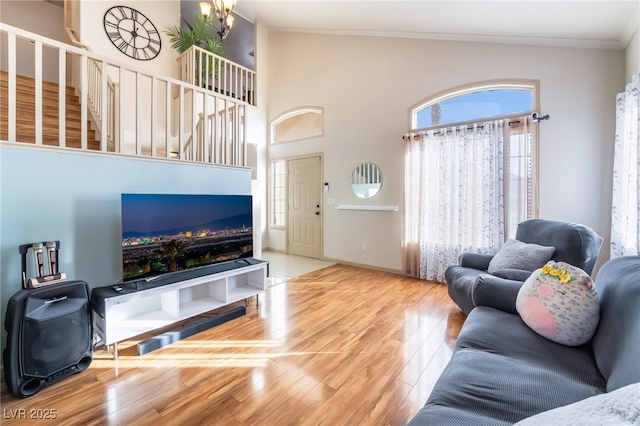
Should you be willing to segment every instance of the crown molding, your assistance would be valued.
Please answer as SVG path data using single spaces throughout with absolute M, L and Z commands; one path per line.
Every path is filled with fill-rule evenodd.
M 508 44 L 543 46 L 559 47 L 590 48 L 616 50 L 623 50 L 626 44 L 622 45 L 622 40 L 593 40 L 561 38 L 509 36 L 466 34 L 432 33 L 410 32 L 368 31 L 342 30 L 323 30 L 303 28 L 273 27 L 268 29 L 269 32 L 300 33 L 351 36 L 383 37 L 398 38 L 421 39 L 445 41 Z M 635 32 L 632 32 L 629 37 L 630 40 Z
M 622 48 L 626 48 L 626 47 L 640 27 L 640 8 L 638 8 L 633 16 L 629 22 L 623 34 L 620 39 L 620 44 Z

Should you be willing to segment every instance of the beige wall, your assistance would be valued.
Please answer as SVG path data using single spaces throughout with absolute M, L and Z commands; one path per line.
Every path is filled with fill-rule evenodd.
M 403 144 L 401 136 L 409 130 L 409 108 L 427 98 L 450 88 L 486 80 L 505 79 L 531 79 L 540 81 L 540 112 L 552 117 L 540 125 L 540 217 L 584 223 L 609 240 L 612 157 L 615 112 L 613 99 L 623 85 L 625 55 L 623 51 L 451 42 L 412 39 L 284 33 L 269 33 L 269 88 L 268 119 L 272 120 L 284 112 L 300 106 L 313 105 L 324 108 L 324 136 L 312 140 L 269 146 L 270 159 L 324 152 L 324 180 L 330 184 L 330 191 L 323 194 L 324 257 L 395 270 L 401 270 L 401 248 L 403 185 Z M 382 169 L 384 182 L 380 193 L 370 200 L 360 200 L 351 192 L 349 178 L 354 167 L 361 162 L 373 162 Z M 334 209 L 336 204 L 400 205 L 400 212 L 343 211 Z M 286 250 L 284 232 L 270 229 L 268 233 L 268 247 L 279 250 Z M 327 198 L 335 198 L 335 205 L 327 205 Z M 367 252 L 361 252 L 361 243 L 367 243 Z
M 626 66 L 625 77 L 625 81 L 630 82 L 633 75 L 640 72 L 640 29 L 638 29 L 628 44 L 625 50 L 625 62 Z
M 7 24 L 47 37 L 63 42 L 65 42 L 63 8 L 41 1 L 10 0 L 2 0 L 0 7 L 0 21 Z
M 171 47 L 168 36 L 164 32 L 169 25 L 180 25 L 180 2 L 168 1 L 151 2 L 142 0 L 125 2 L 109 0 L 93 0 L 91 1 L 82 1 L 80 7 L 80 17 L 81 25 L 79 37 L 81 42 L 90 46 L 94 52 L 111 58 L 132 68 L 142 68 L 160 74 L 176 78 L 178 74 L 177 54 Z M 119 51 L 111 42 L 105 32 L 103 22 L 104 16 L 107 10 L 116 5 L 125 5 L 135 9 L 144 14 L 155 26 L 160 33 L 161 41 L 161 51 L 157 57 L 149 61 L 142 61 L 133 59 Z
M 64 28 L 64 16 L 62 8 L 40 1 L 14 1 L 2 0 L 0 7 L 0 21 L 9 25 L 47 37 L 62 42 L 66 42 Z M 35 57 L 35 47 L 23 39 L 17 38 L 18 74 L 34 77 Z M 43 53 L 44 64 L 55 64 L 43 67 L 43 78 L 47 81 L 58 82 L 58 69 L 56 65 L 58 61 L 58 52 L 52 49 L 44 48 Z M 5 56 L 2 55 L 2 69 L 7 69 L 5 62 Z M 4 39 L 6 38 L 3 34 L 3 47 L 6 46 Z

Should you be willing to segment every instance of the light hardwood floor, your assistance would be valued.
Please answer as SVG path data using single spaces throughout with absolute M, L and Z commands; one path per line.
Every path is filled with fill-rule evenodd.
M 6 384 L 2 383 L 2 425 L 283 425 L 402 425 L 407 423 L 425 402 L 435 382 L 448 362 L 464 316 L 448 297 L 445 286 L 396 275 L 337 264 L 270 287 L 259 299 L 259 307 L 252 298 L 244 316 L 143 356 L 137 356 L 135 341 L 121 343 L 119 360 L 113 360 L 109 352 L 97 350 L 90 368 L 53 385 L 26 399 L 17 399 L 7 393 Z M 21 408 L 29 418 L 33 410 L 55 410 L 56 420 L 10 419 Z

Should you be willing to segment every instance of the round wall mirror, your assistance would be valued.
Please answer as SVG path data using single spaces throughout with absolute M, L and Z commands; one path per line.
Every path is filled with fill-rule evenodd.
M 382 184 L 382 174 L 379 168 L 374 163 L 362 163 L 355 168 L 351 175 L 351 179 L 352 189 L 359 198 L 367 199 L 372 197 L 378 193 Z

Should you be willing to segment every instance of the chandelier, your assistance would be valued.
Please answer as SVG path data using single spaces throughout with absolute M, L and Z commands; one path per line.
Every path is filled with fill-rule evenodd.
M 223 41 L 226 38 L 233 24 L 234 18 L 231 14 L 238 0 L 213 0 L 213 8 L 221 27 L 215 29 L 218 35 Z M 207 2 L 201 2 L 200 4 L 201 12 L 205 20 L 212 16 L 212 5 Z

